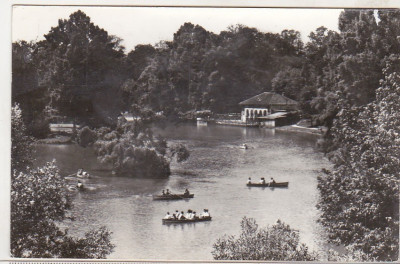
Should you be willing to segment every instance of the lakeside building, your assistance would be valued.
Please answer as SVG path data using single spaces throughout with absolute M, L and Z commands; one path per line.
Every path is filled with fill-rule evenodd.
M 272 127 L 286 125 L 292 123 L 296 118 L 299 108 L 298 102 L 282 95 L 272 92 L 265 92 L 238 103 L 242 107 L 241 116 L 241 122 L 249 125 L 253 124 L 259 126 Z

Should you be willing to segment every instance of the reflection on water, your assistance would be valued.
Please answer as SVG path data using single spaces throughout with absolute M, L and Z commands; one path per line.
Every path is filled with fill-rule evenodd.
M 170 127 L 155 132 L 166 137 L 171 145 L 178 142 L 186 144 L 191 152 L 191 158 L 186 162 L 181 164 L 171 163 L 172 175 L 167 179 L 133 179 L 112 176 L 105 166 L 99 164 L 91 148 L 83 149 L 75 145 L 38 145 L 39 158 L 36 163 L 40 165 L 49 160 L 56 158 L 63 175 L 69 175 L 76 172 L 78 168 L 83 168 L 93 176 L 84 183 L 91 188 L 87 191 L 74 193 L 74 207 L 72 211 L 77 220 L 65 223 L 72 234 L 81 235 L 92 227 L 105 225 L 113 232 L 112 239 L 116 246 L 115 251 L 108 258 L 198 260 L 211 260 L 212 244 L 224 234 L 238 234 L 240 230 L 240 221 L 243 216 L 255 218 L 260 226 L 273 225 L 279 218 L 301 232 L 301 240 L 316 250 L 323 250 L 324 234 L 321 227 L 316 223 L 318 212 L 315 207 L 318 198 L 317 183 L 317 176 L 321 168 L 329 166 L 328 161 L 314 147 L 316 139 L 314 135 L 307 135 L 276 131 L 272 129 L 264 129 L 221 126 L 200 126 L 184 125 L 177 127 Z M 161 219 L 167 211 L 171 212 L 191 209 L 200 212 L 207 207 L 214 219 L 210 222 L 204 222 L 180 225 L 163 225 Z M 194 199 L 175 201 L 153 201 L 151 196 L 166 188 L 181 193 L 186 187 L 195 194 Z M 289 188 L 248 188 L 245 184 L 249 176 L 256 180 L 262 177 L 273 177 L 278 181 L 289 181 Z M 249 146 L 248 150 L 238 149 L 243 142 Z

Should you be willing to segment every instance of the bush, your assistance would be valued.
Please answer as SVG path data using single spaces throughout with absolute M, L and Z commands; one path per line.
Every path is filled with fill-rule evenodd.
M 110 237 L 111 233 L 104 227 L 86 233 L 84 238 L 76 238 L 69 236 L 67 230 L 61 230 L 57 224 L 66 219 L 68 210 L 71 206 L 70 200 L 66 192 L 66 183 L 63 177 L 59 176 L 58 169 L 53 161 L 42 168 L 25 172 L 20 172 L 14 171 L 12 176 L 11 197 L 11 255 L 15 257 L 38 258 L 103 258 L 112 252 L 114 246 L 110 241 Z
M 33 120 L 28 129 L 33 137 L 40 139 L 47 138 L 47 137 L 50 133 L 49 121 L 47 120 L 46 119 L 43 114 Z
M 278 220 L 276 224 L 271 227 L 265 228 L 259 228 L 254 219 L 244 217 L 241 222 L 241 227 L 242 231 L 240 235 L 236 240 L 234 236 L 225 236 L 217 240 L 217 241 L 213 246 L 212 256 L 217 260 L 257 260 L 280 261 L 310 261 L 317 260 L 317 254 L 313 252 L 310 252 L 305 244 L 300 244 L 298 232 L 290 228 L 289 226 Z
M 101 135 L 94 145 L 99 159 L 103 163 L 108 163 L 112 165 L 115 172 L 119 175 L 136 177 L 155 178 L 163 178 L 170 176 L 170 162 L 174 156 L 178 160 L 176 161 L 181 162 L 185 160 L 189 157 L 189 151 L 181 144 L 170 148 L 168 153 L 168 146 L 166 141 L 162 138 L 154 138 L 147 119 L 146 121 L 139 119 L 131 123 L 125 123 L 121 121 L 116 130 L 107 133 L 107 129 L 98 134 Z
M 78 133 L 78 142 L 82 147 L 86 147 L 92 145 L 97 139 L 97 133 L 89 128 L 90 127 L 84 126 Z

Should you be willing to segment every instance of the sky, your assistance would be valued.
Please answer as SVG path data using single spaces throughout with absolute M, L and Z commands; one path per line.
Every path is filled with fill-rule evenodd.
M 200 25 L 207 30 L 218 34 L 231 25 L 242 24 L 250 27 L 254 27 L 263 32 L 278 33 L 285 29 L 295 29 L 301 33 L 303 41 L 307 42 L 309 33 L 320 26 L 324 26 L 332 30 L 338 30 L 338 18 L 342 9 L 312 9 L 290 8 L 192 8 L 160 7 L 99 7 L 77 6 L 14 6 L 12 16 L 12 41 L 23 40 L 27 41 L 44 39 L 43 35 L 58 24 L 58 19 L 68 19 L 70 14 L 80 9 L 90 17 L 93 23 L 106 30 L 109 34 L 117 36 L 123 39 L 122 45 L 126 47 L 127 53 L 139 44 L 155 44 L 163 40 L 172 40 L 175 32 L 186 22 Z

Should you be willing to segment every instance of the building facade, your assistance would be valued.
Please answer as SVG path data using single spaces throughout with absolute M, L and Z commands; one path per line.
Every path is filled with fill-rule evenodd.
M 238 103 L 242 106 L 241 117 L 241 122 L 257 122 L 261 119 L 265 119 L 269 116 L 277 112 L 285 112 L 296 111 L 299 109 L 298 102 L 279 94 L 271 92 L 265 92 Z

